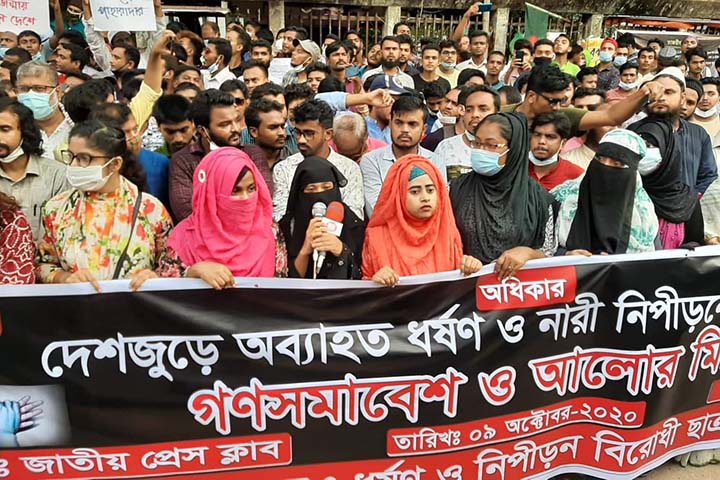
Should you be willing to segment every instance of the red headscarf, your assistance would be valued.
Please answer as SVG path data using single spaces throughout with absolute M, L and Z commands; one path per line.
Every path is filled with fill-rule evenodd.
M 220 263 L 228 267 L 235 276 L 246 277 L 273 277 L 275 270 L 275 243 L 272 225 L 272 200 L 267 186 L 260 172 L 247 154 L 235 148 L 227 147 L 213 151 L 205 156 L 195 170 L 193 182 L 192 214 L 177 225 L 169 237 L 168 245 L 174 249 L 184 263 L 189 266 L 202 261 L 210 261 Z M 247 169 L 254 177 L 257 192 L 249 198 L 241 200 L 231 196 L 240 174 Z
M 463 253 L 461 238 L 455 222 L 447 188 L 439 170 L 427 159 L 418 155 L 407 155 L 395 162 L 388 172 L 366 232 L 363 254 L 363 276 L 368 279 L 384 266 L 388 266 L 401 276 L 419 275 L 458 269 Z M 417 219 L 408 213 L 406 201 L 411 172 L 417 166 L 429 176 L 437 190 L 437 208 L 429 219 Z

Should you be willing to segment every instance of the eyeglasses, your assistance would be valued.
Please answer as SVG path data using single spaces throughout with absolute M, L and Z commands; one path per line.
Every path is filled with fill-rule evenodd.
M 319 133 L 313 130 L 302 130 L 295 128 L 292 130 L 297 141 L 300 137 L 304 137 L 309 140 L 314 138 L 314 137 Z
M 29 85 L 31 86 L 18 85 L 16 88 L 17 93 L 27 93 L 31 91 L 38 93 L 42 93 L 44 94 L 52 92 L 58 86 L 40 85 Z
M 474 146 L 480 149 L 491 151 L 496 151 L 501 149 L 507 146 L 507 143 L 499 144 L 484 143 L 474 142 Z
M 246 100 L 247 99 L 241 98 L 236 98 L 235 97 L 234 102 L 236 106 L 241 106 L 245 104 Z
M 60 153 L 60 162 L 66 165 L 71 165 L 75 161 L 77 161 L 77 165 L 81 167 L 89 167 L 93 160 L 98 159 L 107 159 L 113 157 L 107 156 L 94 156 L 86 154 L 81 153 L 79 154 L 75 154 L 69 150 L 62 150 Z
M 564 100 L 565 102 L 565 98 L 552 98 L 548 97 L 543 94 L 537 94 L 540 96 L 544 99 L 552 106 L 560 105 Z

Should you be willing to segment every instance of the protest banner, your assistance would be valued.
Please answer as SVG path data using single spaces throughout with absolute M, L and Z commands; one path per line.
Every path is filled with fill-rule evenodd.
M 238 288 L 217 292 L 188 279 L 151 281 L 147 292 L 127 293 L 127 282 L 104 282 L 102 294 L 93 294 L 83 284 L 0 288 L 0 418 L 10 419 L 0 424 L 0 478 L 25 479 L 136 478 L 188 474 L 194 479 L 326 479 L 347 480 L 424 479 L 544 479 L 571 472 L 618 480 L 636 477 L 681 453 L 720 446 L 720 293 L 720 259 L 718 249 L 596 258 L 567 257 L 537 262 L 502 283 L 487 267 L 478 277 L 460 278 L 457 273 L 410 280 L 394 288 L 375 288 L 367 282 L 242 279 Z M 43 414 L 29 421 L 29 406 L 42 402 Z
M 95 23 L 96 30 L 101 31 L 155 31 L 157 28 L 153 0 L 90 0 L 90 4 L 93 18 Z
M 49 7 L 47 1 L 29 0 L 0 0 L 0 31 L 10 31 L 15 33 L 19 33 L 25 30 L 32 30 L 42 34 L 50 30 Z

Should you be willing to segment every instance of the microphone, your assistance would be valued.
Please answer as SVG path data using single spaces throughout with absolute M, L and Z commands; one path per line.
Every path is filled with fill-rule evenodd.
M 313 204 L 311 212 L 314 218 L 320 218 L 325 216 L 327 209 L 326 205 L 322 202 L 317 202 Z M 314 270 L 314 279 L 319 269 L 317 268 L 319 257 L 319 252 L 315 249 L 313 249 L 313 262 L 316 267 Z M 324 252 L 322 252 L 323 258 L 324 260 Z
M 329 233 L 338 237 L 341 235 L 342 231 L 345 212 L 345 207 L 341 202 L 333 201 L 328 206 L 322 222 L 326 226 Z M 326 252 L 319 252 L 319 256 L 316 271 L 318 274 L 325 260 Z

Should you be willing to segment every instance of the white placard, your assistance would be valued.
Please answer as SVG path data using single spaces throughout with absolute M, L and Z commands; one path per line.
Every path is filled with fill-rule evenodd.
M 291 66 L 291 58 L 275 58 L 270 62 L 269 69 L 269 79 L 270 81 L 279 85 L 282 85 L 282 81 L 285 74 L 290 70 Z
M 157 27 L 154 9 L 153 0 L 90 0 L 92 15 L 95 25 L 95 29 L 99 31 L 155 31 Z
M 17 33 L 26 30 L 31 30 L 41 34 L 50 30 L 49 9 L 48 1 L 30 0 L 0 0 L 0 31 L 11 31 Z

